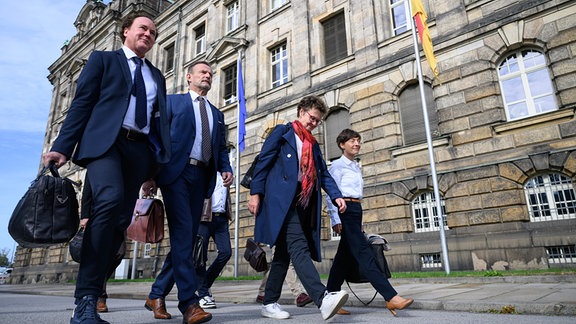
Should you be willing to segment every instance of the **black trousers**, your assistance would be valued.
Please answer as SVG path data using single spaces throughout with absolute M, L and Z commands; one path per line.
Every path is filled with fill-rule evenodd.
M 368 242 L 365 237 L 362 231 L 362 208 L 360 203 L 352 202 L 347 202 L 347 209 L 340 217 L 342 225 L 342 230 L 340 242 L 331 268 L 327 285 L 328 292 L 339 291 L 351 266 L 359 266 L 360 273 L 370 280 L 371 285 L 388 301 L 394 297 L 397 293 L 377 264 Z M 354 258 L 356 262 L 350 262 Z
M 76 284 L 75 297 L 78 299 L 88 295 L 97 296 L 101 295 L 111 265 L 114 261 L 115 255 L 124 239 L 124 233 L 129 225 L 136 200 L 142 183 L 150 176 L 153 160 L 147 141 L 132 141 L 120 136 L 108 152 L 91 162 L 87 166 L 87 173 L 92 191 L 93 205 L 90 224 L 85 231 L 82 248 L 82 261 L 80 265 Z

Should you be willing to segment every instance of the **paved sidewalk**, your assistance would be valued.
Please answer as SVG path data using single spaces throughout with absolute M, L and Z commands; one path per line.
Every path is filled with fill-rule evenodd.
M 510 310 L 523 314 L 562 315 L 576 316 L 576 275 L 553 275 L 545 276 L 497 277 L 445 278 L 406 279 L 390 279 L 392 284 L 401 296 L 414 298 L 416 302 L 410 307 L 415 309 L 484 312 L 498 312 Z M 211 290 L 217 302 L 244 303 L 254 303 L 260 281 L 225 281 L 217 280 Z M 66 296 L 73 296 L 74 284 L 32 284 L 30 285 L 0 285 L 0 293 L 15 293 Z M 137 283 L 119 283 L 113 282 L 108 284 L 108 293 L 111 298 L 145 299 L 151 286 L 151 282 Z M 353 295 L 352 291 L 361 299 L 367 303 L 374 295 L 375 291 L 370 284 L 350 284 L 351 289 L 344 284 L 343 288 L 350 293 L 347 305 L 354 306 L 362 306 L 361 302 Z M 285 284 L 280 304 L 291 304 L 295 300 Z M 379 294 L 368 307 L 385 307 L 385 302 Z M 177 293 L 175 289 L 166 299 L 177 300 Z

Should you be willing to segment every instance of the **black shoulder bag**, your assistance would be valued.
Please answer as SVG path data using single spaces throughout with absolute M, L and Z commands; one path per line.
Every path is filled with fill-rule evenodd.
M 74 237 L 78 230 L 79 224 L 79 207 L 74 186 L 80 185 L 69 179 L 60 177 L 57 169 L 52 162 L 40 171 L 37 177 L 31 184 L 27 191 L 18 203 L 11 216 L 8 227 L 9 233 L 20 246 L 27 248 L 45 247 L 68 242 Z M 45 174 L 49 169 L 52 176 Z

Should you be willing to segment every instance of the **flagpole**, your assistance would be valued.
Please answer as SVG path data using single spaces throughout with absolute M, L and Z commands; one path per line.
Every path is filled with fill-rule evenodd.
M 236 148 L 235 171 L 235 218 L 234 241 L 235 248 L 234 251 L 234 277 L 238 277 L 239 255 L 239 242 L 238 238 L 239 228 L 239 202 L 240 180 L 240 153 L 243 148 L 243 142 L 241 145 L 241 137 L 245 136 L 241 132 L 241 126 L 244 122 L 241 118 L 241 106 L 245 99 L 244 96 L 242 69 L 241 69 L 243 49 L 238 47 L 237 70 L 237 87 L 236 91 L 237 97 L 237 143 Z
M 446 242 L 444 224 L 444 216 L 442 210 L 437 175 L 435 164 L 434 152 L 433 147 L 426 101 L 424 90 L 424 84 L 417 39 L 416 32 L 416 24 L 413 15 L 411 15 L 412 19 L 412 35 L 418 75 L 418 80 L 424 120 L 425 128 L 432 178 L 436 208 L 440 224 L 440 233 L 443 262 L 446 274 L 450 274 L 450 267 L 448 255 L 448 251 Z M 410 0 L 409 2 L 410 9 L 408 13 L 412 13 L 412 5 Z
M 239 125 L 240 121 L 240 102 L 238 94 L 238 77 L 240 73 L 238 67 L 241 63 L 242 50 L 241 47 L 238 51 L 237 66 L 237 87 L 236 91 L 237 97 L 236 103 L 237 101 L 237 134 L 235 166 L 235 216 L 234 243 L 234 278 L 238 277 L 239 254 L 238 247 L 238 226 L 239 222 L 238 218 L 239 210 L 239 178 L 240 172 L 239 167 L 240 147 L 239 149 L 240 137 L 240 129 Z

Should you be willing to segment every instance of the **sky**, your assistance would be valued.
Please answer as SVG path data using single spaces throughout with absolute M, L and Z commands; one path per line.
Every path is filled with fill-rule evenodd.
M 73 24 L 80 10 L 86 2 L 85 0 L 27 0 L 25 1 L 3 1 L 0 16 L 0 230 L 0 250 L 8 249 L 11 257 L 16 246 L 8 232 L 8 223 L 13 210 L 38 172 L 41 161 L 42 147 L 52 95 L 52 86 L 48 80 L 48 67 L 61 55 L 61 48 L 66 40 L 70 39 L 77 33 Z

